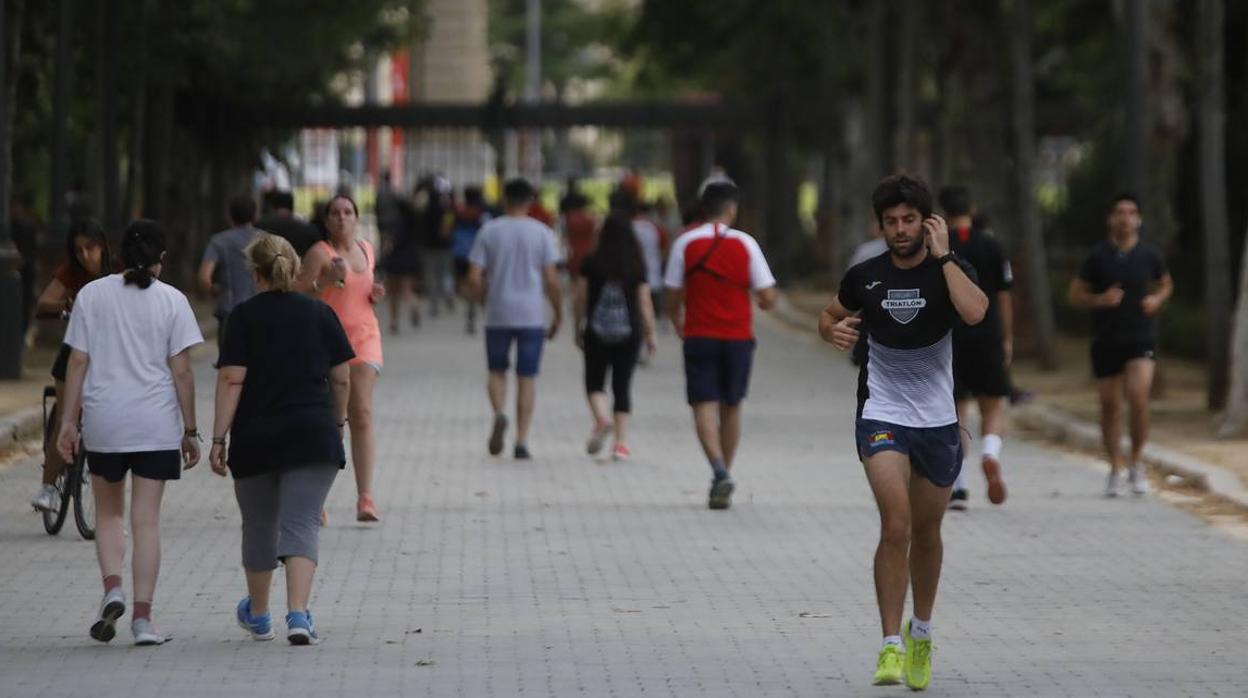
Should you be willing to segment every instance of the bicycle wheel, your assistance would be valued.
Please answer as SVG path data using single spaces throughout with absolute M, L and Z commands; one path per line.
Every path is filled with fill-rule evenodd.
M 70 489 L 68 479 L 68 468 L 62 468 L 53 485 L 59 495 L 54 500 L 54 509 L 41 511 L 43 524 L 46 532 L 50 535 L 57 535 L 62 527 L 69 510 Z M 45 427 L 45 445 L 50 441 L 56 417 L 55 410 L 48 418 Z
M 71 480 L 74 505 L 73 506 L 76 526 L 81 536 L 87 540 L 93 540 L 95 536 L 95 504 L 91 484 L 90 475 L 86 466 L 86 454 L 81 442 L 71 470 L 72 474 Z

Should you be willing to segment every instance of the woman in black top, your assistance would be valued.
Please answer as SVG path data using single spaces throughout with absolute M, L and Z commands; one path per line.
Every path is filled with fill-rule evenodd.
M 600 451 L 607 436 L 614 430 L 613 459 L 620 460 L 628 458 L 631 452 L 625 442 L 625 429 L 631 408 L 630 391 L 631 379 L 643 340 L 648 354 L 654 353 L 654 312 L 643 258 L 633 230 L 630 215 L 615 212 L 604 221 L 597 248 L 582 264 L 574 288 L 574 307 L 577 346 L 583 350 L 585 363 L 585 387 L 594 424 L 587 447 L 592 456 Z M 612 372 L 613 420 L 608 420 L 604 387 L 608 367 Z
M 243 522 L 242 557 L 249 594 L 236 607 L 237 622 L 257 641 L 274 637 L 268 605 L 272 573 L 280 561 L 286 564 L 288 641 L 299 646 L 320 642 L 307 607 L 317 562 L 321 510 L 336 474 L 346 464 L 342 440 L 349 390 L 349 360 L 355 356 L 338 318 L 328 305 L 292 290 L 301 263 L 292 246 L 282 238 L 261 233 L 245 250 L 255 277 L 258 294 L 235 308 L 229 319 L 218 373 L 211 464 L 213 471 L 222 476 L 231 470 Z

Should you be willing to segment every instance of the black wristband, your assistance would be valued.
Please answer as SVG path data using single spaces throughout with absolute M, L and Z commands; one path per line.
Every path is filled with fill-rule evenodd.
M 947 263 L 954 261 L 955 257 L 954 253 L 951 251 L 941 256 L 936 258 L 937 263 L 942 266 Z

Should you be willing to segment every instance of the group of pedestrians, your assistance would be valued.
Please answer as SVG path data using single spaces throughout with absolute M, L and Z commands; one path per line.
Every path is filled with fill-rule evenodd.
M 946 510 L 964 502 L 969 435 L 963 427 L 972 398 L 979 406 L 983 434 L 980 460 L 990 502 L 1007 500 L 1001 457 L 1013 340 L 1012 272 L 1000 244 L 973 225 L 974 207 L 968 191 L 954 186 L 939 192 L 940 216 L 923 181 L 895 174 L 879 182 L 871 197 L 883 249 L 854 263 L 819 320 L 819 334 L 838 349 L 855 351 L 860 367 L 854 441 L 881 518 L 873 572 L 883 639 L 873 682 L 922 689 L 931 681 L 932 619 L 943 558 L 942 523 Z M 230 202 L 231 227 L 211 239 L 197 277 L 203 290 L 216 298 L 219 349 L 210 465 L 214 473 L 232 476 L 242 522 L 241 554 L 247 593 L 234 610 L 238 624 L 258 641 L 275 637 L 269 599 L 274 569 L 286 566 L 288 640 L 295 645 L 319 642 L 309 605 L 327 494 L 347 460 L 342 437 L 349 430 L 359 521 L 380 519 L 373 493 L 375 454 L 372 395 L 384 363 L 376 308 L 387 292 L 375 278 L 376 251 L 358 235 L 359 210 L 351 196 L 339 194 L 326 204 L 326 236 L 300 254 L 289 240 L 255 226 L 255 204 L 244 197 Z M 97 504 L 96 543 L 104 594 L 90 637 L 107 642 L 127 609 L 123 578 L 126 473 L 130 473 L 133 595 L 132 630 L 137 645 L 165 642 L 151 618 L 160 561 L 159 518 L 164 486 L 201 459 L 189 349 L 203 340 L 185 295 L 159 280 L 167 247 L 161 225 L 141 219 L 125 229 L 117 274 L 102 229 L 90 221 L 75 222 L 68 238 L 68 259 L 38 302 L 41 312 L 61 312 L 71 318 L 56 373 L 62 412 L 36 507 L 50 507 L 49 477 L 84 444 Z M 718 177 L 702 186 L 697 219 L 672 242 L 660 280 L 635 210 L 620 206 L 606 217 L 576 264 L 572 284 L 572 332 L 583 357 L 584 387 L 592 421 L 586 451 L 627 460 L 632 377 L 640 357 L 656 349 L 656 284 L 662 284 L 668 320 L 682 344 L 686 396 L 698 441 L 711 471 L 708 508 L 729 509 L 736 485 L 733 472 L 755 349 L 753 306 L 767 311 L 777 302 L 776 281 L 756 239 L 734 227 L 741 193 L 733 182 Z M 461 292 L 484 307 L 487 394 L 493 414 L 486 450 L 500 456 L 508 439 L 507 377 L 514 364 L 516 387 L 513 457 L 527 461 L 543 347 L 563 325 L 562 254 L 555 231 L 531 215 L 538 191 L 517 178 L 503 186 L 503 211 L 471 232 L 471 244 L 452 234 L 452 254 L 464 256 Z M 1110 469 L 1105 495 L 1116 496 L 1124 476 L 1138 494 L 1147 490 L 1140 454 L 1148 430 L 1148 393 L 1155 363 L 1155 317 L 1173 289 L 1161 254 L 1141 240 L 1139 202 L 1125 193 L 1114 198 L 1108 219 L 1109 238 L 1090 254 L 1068 292 L 1073 306 L 1093 309 L 1096 322 L 1092 353 Z M 1131 452 L 1120 453 L 1119 405 L 1124 393 L 1130 408 Z M 465 196 L 469 217 L 487 209 L 478 191 Z

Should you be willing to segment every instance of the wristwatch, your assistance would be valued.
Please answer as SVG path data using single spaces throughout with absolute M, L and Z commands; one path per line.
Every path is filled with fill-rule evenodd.
M 936 258 L 937 265 L 943 265 L 949 262 L 954 261 L 955 257 L 954 253 L 951 251 L 941 256 Z

